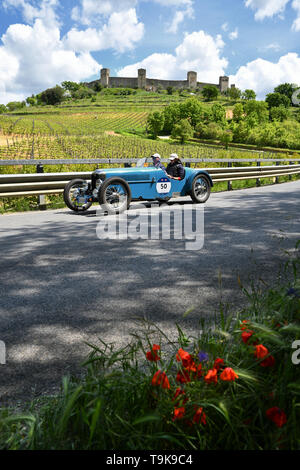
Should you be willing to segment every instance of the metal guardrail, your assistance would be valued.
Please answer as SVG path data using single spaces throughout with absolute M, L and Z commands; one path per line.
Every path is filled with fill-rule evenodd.
M 57 160 L 45 160 L 25 161 L 27 163 L 18 163 L 23 161 L 10 161 L 9 165 L 16 164 L 26 164 L 37 165 L 37 173 L 23 174 L 4 174 L 0 175 L 0 197 L 26 196 L 54 194 L 62 193 L 65 186 L 70 180 L 75 178 L 90 179 L 92 171 L 49 173 L 43 173 L 43 168 L 42 164 L 49 165 L 57 164 Z M 290 176 L 296 174 L 300 174 L 300 164 L 299 159 L 289 159 L 289 164 L 279 165 L 282 161 L 287 162 L 287 160 L 251 160 L 245 159 L 241 160 L 207 159 L 185 159 L 184 163 L 188 166 L 192 163 L 209 162 L 215 163 L 218 162 L 227 163 L 229 167 L 215 168 L 204 167 L 210 174 L 214 182 L 228 182 L 228 189 L 231 189 L 231 181 L 256 179 L 259 186 L 261 178 L 274 178 L 277 183 L 279 176 Z M 75 164 L 112 164 L 121 163 L 130 166 L 136 162 L 136 159 L 99 159 L 79 160 L 77 159 Z M 252 166 L 232 167 L 232 163 L 241 162 L 245 163 L 256 162 L 258 166 Z M 274 165 L 268 165 L 261 166 L 260 163 L 270 161 L 277 163 Z M 75 160 L 63 160 L 69 164 L 74 164 Z M 292 163 L 293 160 L 299 163 Z

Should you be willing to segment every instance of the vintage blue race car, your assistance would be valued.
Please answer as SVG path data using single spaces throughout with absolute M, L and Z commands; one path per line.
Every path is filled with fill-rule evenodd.
M 91 206 L 93 202 L 98 202 L 104 210 L 110 213 L 120 213 L 129 208 L 131 201 L 136 200 L 156 201 L 163 202 L 175 197 L 190 196 L 195 203 L 202 203 L 206 202 L 210 195 L 211 188 L 213 184 L 211 177 L 206 171 L 199 169 L 184 168 L 185 172 L 183 179 L 177 180 L 169 178 L 165 172 L 161 169 L 157 169 L 153 165 L 151 157 L 145 158 L 139 159 L 135 167 L 125 168 L 97 169 L 92 173 L 90 182 L 80 179 L 73 179 L 65 186 L 64 193 L 64 201 L 69 208 L 77 212 L 81 211 L 85 211 Z

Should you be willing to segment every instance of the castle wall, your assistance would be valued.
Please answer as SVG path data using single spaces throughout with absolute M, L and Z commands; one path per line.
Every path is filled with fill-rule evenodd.
M 111 88 L 117 87 L 132 88 L 137 88 L 138 86 L 138 78 L 136 77 L 132 78 L 122 77 L 110 77 L 109 80 L 109 85 L 107 85 Z

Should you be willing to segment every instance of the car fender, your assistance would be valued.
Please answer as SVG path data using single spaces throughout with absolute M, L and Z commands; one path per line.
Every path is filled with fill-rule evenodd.
M 213 182 L 211 177 L 207 171 L 203 170 L 198 170 L 200 171 L 195 171 L 188 177 L 187 184 L 187 189 L 190 190 L 192 186 L 192 183 L 195 177 L 196 176 L 200 174 L 206 175 L 208 179 L 211 186 L 211 187 L 213 186 Z

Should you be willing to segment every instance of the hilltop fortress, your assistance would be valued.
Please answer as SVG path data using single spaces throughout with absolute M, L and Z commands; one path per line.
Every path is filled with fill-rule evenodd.
M 150 91 L 155 91 L 159 88 L 166 89 L 171 86 L 177 89 L 184 88 L 188 88 L 192 90 L 197 88 L 200 89 L 207 85 L 212 85 L 218 88 L 221 93 L 223 93 L 227 91 L 229 87 L 229 77 L 225 76 L 219 77 L 219 83 L 215 84 L 200 82 L 197 81 L 197 72 L 191 71 L 187 72 L 187 80 L 166 80 L 147 78 L 146 73 L 146 69 L 138 69 L 138 77 L 110 77 L 110 69 L 106 68 L 102 68 L 100 75 L 100 80 L 102 86 L 108 88 L 120 87 L 144 89 Z M 89 86 L 93 86 L 99 80 L 88 83 Z M 231 85 L 233 88 L 235 85 Z

